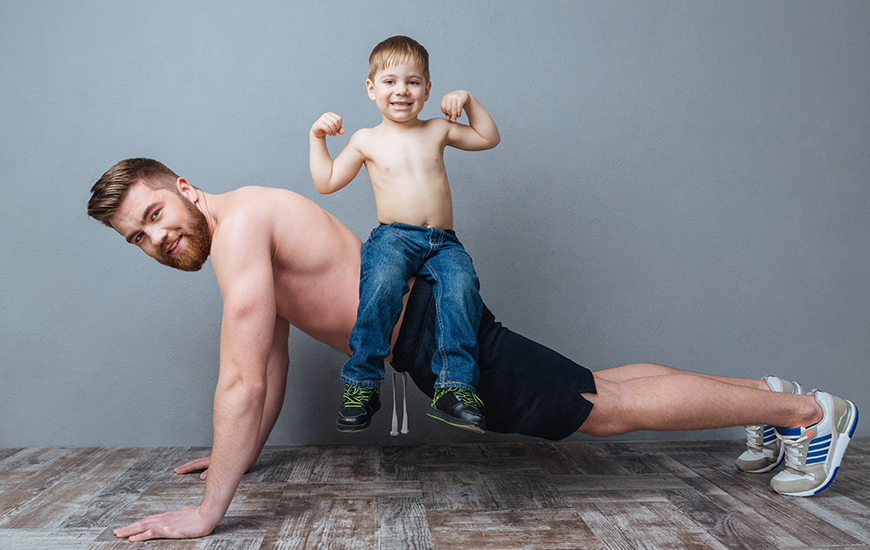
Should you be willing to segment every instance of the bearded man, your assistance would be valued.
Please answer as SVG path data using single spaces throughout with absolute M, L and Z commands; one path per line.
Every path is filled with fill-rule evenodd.
M 348 339 L 357 314 L 361 240 L 346 227 L 314 203 L 290 191 L 261 187 L 245 187 L 223 194 L 210 194 L 198 189 L 159 162 L 148 159 L 127 159 L 113 166 L 93 185 L 87 213 L 120 233 L 131 244 L 162 263 L 180 269 L 198 271 L 209 256 L 223 298 L 219 376 L 215 396 L 212 456 L 179 467 L 179 474 L 207 467 L 205 492 L 201 505 L 151 516 L 115 530 L 116 536 L 136 541 L 158 538 L 184 538 L 208 535 L 224 517 L 243 474 L 255 463 L 282 408 L 289 365 L 288 340 L 290 324 L 331 346 L 349 352 Z M 780 493 L 803 496 L 818 493 L 831 483 L 857 423 L 858 411 L 854 404 L 818 390 L 804 396 L 801 385 L 770 376 L 760 380 L 736 379 L 688 372 L 652 364 L 635 364 L 592 372 L 549 349 L 508 330 L 485 308 L 478 332 L 480 376 L 478 391 L 491 432 L 518 433 L 559 440 L 577 431 L 594 436 L 616 435 L 637 430 L 689 430 L 748 425 L 747 450 L 737 460 L 737 466 L 747 472 L 768 471 L 785 461 L 787 466 L 770 483 Z M 424 281 L 411 281 L 404 310 L 392 334 L 392 365 L 398 372 L 408 371 L 420 389 L 431 397 L 435 378 L 430 369 L 434 330 L 431 288 Z M 808 461 L 809 446 L 820 451 Z

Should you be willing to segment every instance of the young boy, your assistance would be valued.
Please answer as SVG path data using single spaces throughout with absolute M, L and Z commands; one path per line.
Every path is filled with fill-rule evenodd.
M 409 291 L 407 280 L 414 274 L 435 283 L 438 349 L 432 359 L 432 371 L 438 376 L 434 399 L 428 415 L 467 430 L 484 433 L 483 404 L 475 393 L 479 375 L 478 366 L 477 332 L 482 310 L 478 280 L 471 260 L 454 234 L 451 196 L 443 156 L 445 145 L 464 150 L 485 150 L 496 146 L 501 138 L 491 117 L 469 92 L 461 90 L 445 94 L 440 105 L 446 118 L 423 120 L 417 119 L 430 93 L 428 54 L 424 47 L 409 37 L 396 36 L 379 43 L 370 54 L 367 91 L 384 118 L 380 125 L 355 132 L 334 161 L 330 158 L 325 137 L 344 133 L 341 116 L 327 112 L 316 121 L 310 131 L 310 168 L 317 190 L 326 195 L 346 186 L 365 164 L 374 189 L 379 225 L 362 248 L 359 313 L 348 343 L 353 355 L 343 366 L 341 376 L 345 384 L 344 402 L 336 421 L 338 431 L 351 432 L 365 430 L 380 407 L 379 389 L 384 377 L 384 360 L 389 354 L 392 333 L 403 307 L 403 295 Z M 470 125 L 456 123 L 464 109 Z

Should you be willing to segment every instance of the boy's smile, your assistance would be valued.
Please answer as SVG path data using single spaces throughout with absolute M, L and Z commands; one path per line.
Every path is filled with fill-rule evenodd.
M 409 61 L 404 61 L 379 70 L 375 75 L 374 80 L 367 80 L 366 84 L 370 98 L 375 101 L 379 110 L 385 118 L 397 122 L 406 122 L 416 119 L 428 99 L 431 83 L 424 78 L 422 68 Z

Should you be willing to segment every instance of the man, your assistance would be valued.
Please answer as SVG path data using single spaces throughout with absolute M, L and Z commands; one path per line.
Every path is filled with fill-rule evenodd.
M 214 405 L 214 436 L 211 456 L 180 467 L 178 473 L 207 468 L 205 493 L 201 505 L 156 515 L 115 530 L 116 536 L 136 541 L 157 538 L 184 538 L 208 535 L 224 516 L 243 474 L 255 463 L 281 410 L 289 361 L 287 343 L 290 324 L 345 353 L 357 309 L 361 239 L 316 204 L 290 191 L 257 187 L 245 187 L 220 195 L 205 193 L 158 162 L 147 159 L 129 159 L 112 166 L 93 187 L 87 211 L 161 263 L 184 270 L 198 270 L 209 256 L 223 297 L 219 376 Z M 599 437 L 639 430 L 685 430 L 752 425 L 747 451 L 738 460 L 739 468 L 757 472 L 776 466 L 785 457 L 786 467 L 771 483 L 782 494 L 813 495 L 830 484 L 858 420 L 854 404 L 822 392 L 801 396 L 800 386 L 771 376 L 763 380 L 734 379 L 690 373 L 647 363 L 591 372 L 546 348 L 503 328 L 485 308 L 479 331 L 481 376 L 478 391 L 485 403 L 489 430 L 559 439 L 577 431 Z M 410 372 L 418 386 L 431 395 L 434 379 L 429 368 L 433 330 L 426 284 L 415 282 L 392 337 L 395 369 Z M 764 437 L 765 426 L 797 426 L 779 431 L 774 441 Z

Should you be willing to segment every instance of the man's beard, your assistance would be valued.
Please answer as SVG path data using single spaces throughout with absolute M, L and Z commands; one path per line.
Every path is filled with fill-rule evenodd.
M 210 254 L 211 237 L 209 233 L 207 221 L 202 212 L 191 202 L 184 197 L 182 200 L 190 221 L 173 240 L 173 242 L 180 237 L 186 237 L 184 249 L 174 255 L 170 255 L 167 251 L 172 242 L 165 243 L 165 248 L 161 248 L 159 262 L 170 267 L 185 271 L 199 271 Z

